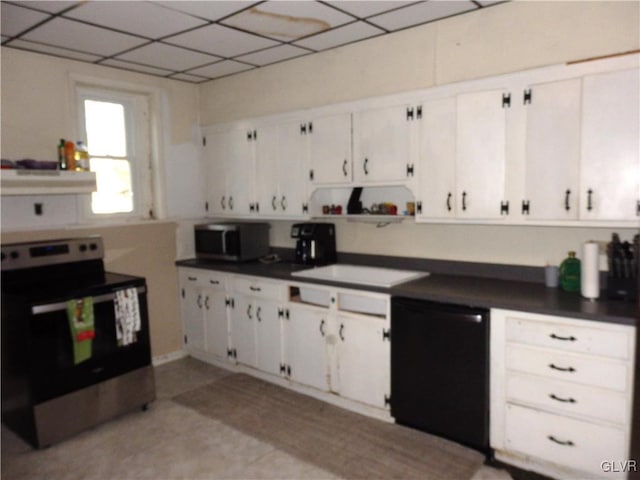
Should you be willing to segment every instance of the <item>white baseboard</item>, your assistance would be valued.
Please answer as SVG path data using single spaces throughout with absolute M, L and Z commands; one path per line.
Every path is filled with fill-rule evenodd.
M 188 356 L 187 352 L 183 350 L 179 350 L 177 351 L 171 352 L 167 354 L 156 356 L 152 358 L 152 365 L 157 366 L 177 360 Z

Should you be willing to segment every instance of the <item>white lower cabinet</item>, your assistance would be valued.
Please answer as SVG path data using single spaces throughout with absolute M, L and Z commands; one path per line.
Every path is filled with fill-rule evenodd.
M 626 471 L 608 472 L 606 462 L 622 465 L 629 459 L 635 347 L 635 327 L 538 314 L 491 309 L 491 444 L 500 460 L 558 478 L 626 478 Z
M 337 348 L 337 378 L 335 382 L 336 392 L 347 398 L 382 408 L 387 408 L 390 397 L 390 358 L 389 319 L 372 316 L 338 314 L 336 318 L 338 331 Z M 332 378 L 332 387 L 334 382 Z
M 284 357 L 284 368 L 292 381 L 324 391 L 329 391 L 330 384 L 327 337 L 329 330 L 329 312 L 324 309 L 310 308 L 303 305 L 290 304 L 288 308 L 289 316 L 283 323 Z
M 226 278 L 222 273 L 200 269 L 180 268 L 179 276 L 180 296 L 183 324 L 183 336 L 186 350 L 190 353 L 201 356 L 212 356 L 217 359 L 226 359 L 229 337 L 226 301 Z

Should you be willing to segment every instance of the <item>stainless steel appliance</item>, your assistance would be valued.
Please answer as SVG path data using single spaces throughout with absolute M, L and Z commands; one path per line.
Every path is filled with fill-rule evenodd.
M 336 262 L 336 252 L 335 229 L 334 224 L 328 223 L 301 223 L 292 225 L 291 232 L 291 237 L 297 239 L 295 251 L 295 259 L 296 263 L 307 265 L 322 265 Z
M 406 298 L 392 297 L 391 326 L 391 414 L 398 423 L 447 438 L 489 454 L 489 311 L 484 309 L 422 301 Z
M 269 254 L 269 223 L 256 223 L 222 222 L 196 225 L 194 229 L 196 258 L 236 261 L 247 261 L 256 259 Z
M 2 313 L 2 421 L 11 429 L 37 448 L 51 445 L 113 417 L 140 407 L 144 408 L 155 399 L 155 384 L 151 358 L 145 278 L 105 272 L 103 261 L 103 244 L 100 236 L 39 242 L 1 245 Z M 88 311 L 92 325 L 89 330 L 79 333 L 73 329 L 73 305 L 93 305 Z M 123 319 L 138 321 L 123 338 Z M 123 311 L 135 305 L 135 311 Z

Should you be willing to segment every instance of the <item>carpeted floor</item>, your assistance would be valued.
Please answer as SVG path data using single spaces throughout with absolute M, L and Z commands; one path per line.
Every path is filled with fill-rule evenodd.
M 382 478 L 425 479 L 470 479 L 481 466 L 484 458 L 482 454 L 443 439 L 401 426 L 383 422 L 354 413 L 243 374 L 233 374 L 174 397 L 173 401 L 254 437 L 306 462 L 317 466 L 341 478 L 359 479 Z

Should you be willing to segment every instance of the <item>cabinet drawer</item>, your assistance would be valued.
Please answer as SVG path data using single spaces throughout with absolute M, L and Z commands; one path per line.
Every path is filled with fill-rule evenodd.
M 629 388 L 629 367 L 626 362 L 582 355 L 559 352 L 555 350 L 533 348 L 509 343 L 506 348 L 506 364 L 508 370 L 533 374 L 553 379 L 612 389 L 625 393 Z
M 565 414 L 602 420 L 622 425 L 628 424 L 630 412 L 627 394 L 573 383 L 512 373 L 507 375 L 506 386 L 506 397 L 508 401 L 534 406 L 559 414 Z
M 606 427 L 514 405 L 507 405 L 505 431 L 507 449 L 542 459 L 563 466 L 600 476 L 605 476 L 601 466 L 601 462 L 628 458 L 627 436 L 623 430 L 612 427 Z M 606 473 L 608 479 L 612 473 Z
M 225 274 L 219 272 L 201 269 L 185 269 L 181 268 L 180 270 L 179 277 L 180 285 L 184 286 L 186 285 L 190 285 L 207 288 L 224 290 L 226 287 Z
M 626 359 L 631 357 L 633 328 L 623 326 L 602 324 L 598 322 L 590 322 L 594 326 L 587 326 L 581 321 L 568 319 L 558 320 L 553 317 L 541 316 L 537 319 L 530 319 L 515 314 L 507 317 L 506 328 L 506 337 L 507 341 L 545 347 L 549 347 L 571 352 L 584 353 L 615 358 Z
M 280 300 L 284 299 L 285 293 L 285 288 L 284 284 L 265 281 L 256 278 L 242 277 L 233 279 L 233 288 L 236 293 L 275 300 Z

